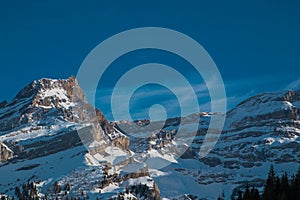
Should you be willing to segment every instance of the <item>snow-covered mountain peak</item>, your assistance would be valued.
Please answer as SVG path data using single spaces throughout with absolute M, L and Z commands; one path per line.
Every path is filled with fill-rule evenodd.
M 296 91 L 288 91 L 269 93 L 260 94 L 247 99 L 236 106 L 235 108 L 228 112 L 227 116 L 226 125 L 226 129 L 230 129 L 236 127 L 241 127 L 241 124 L 245 125 L 246 124 L 255 121 L 275 119 L 288 119 L 295 120 L 299 119 L 299 114 L 298 110 L 300 109 L 300 90 Z
M 300 101 L 300 90 L 292 91 L 290 90 L 288 91 L 275 92 L 269 93 L 265 93 L 254 96 L 247 99 L 238 104 L 237 107 L 244 106 L 242 107 L 248 106 L 246 107 L 254 106 L 260 104 L 269 102 L 274 101 L 296 103 L 294 102 Z
M 74 116 L 71 109 L 78 104 L 83 105 L 87 105 L 86 99 L 74 76 L 67 79 L 49 79 L 45 78 L 34 81 L 22 89 L 10 103 L 5 101 L 1 103 L 0 110 L 0 131 L 9 131 L 17 128 L 21 126 L 38 124 L 42 121 L 47 121 L 49 122 L 58 119 L 66 121 L 73 121 L 80 116 Z
M 279 169 L 288 169 L 294 172 L 300 157 L 300 122 L 299 118 L 300 100 L 300 91 L 288 91 L 273 93 L 268 93 L 257 95 L 242 102 L 226 114 L 226 125 L 217 143 L 209 154 L 201 159 L 199 155 L 212 116 L 223 114 L 205 112 L 192 114 L 188 116 L 169 119 L 165 121 L 151 122 L 147 120 L 109 122 L 101 112 L 86 102 L 85 97 L 74 76 L 67 79 L 52 79 L 44 78 L 31 83 L 18 93 L 11 103 L 5 101 L 0 104 L 0 143 L 1 153 L 0 162 L 4 162 L 0 167 L 0 174 L 6 175 L 0 180 L 0 191 L 13 196 L 15 186 L 20 186 L 29 179 L 38 184 L 41 192 L 54 197 L 62 198 L 66 195 L 77 197 L 79 190 L 90 195 L 91 199 L 98 197 L 108 198 L 125 192 L 125 188 L 134 191 L 147 189 L 150 193 L 144 199 L 159 199 L 159 189 L 162 197 L 180 199 L 185 194 L 191 194 L 205 199 L 215 199 L 223 190 L 228 198 L 234 188 L 239 187 L 245 182 L 261 187 L 264 183 L 264 176 L 271 163 L 275 163 Z M 53 186 L 57 183 L 62 186 L 68 185 L 71 190 L 53 194 Z M 184 147 L 185 141 L 193 141 L 181 157 L 175 155 Z M 166 161 L 171 165 L 161 169 L 156 168 L 161 163 Z M 180 126 L 184 130 L 184 134 L 178 136 L 177 131 Z M 131 173 L 130 169 L 146 169 L 137 173 Z M 88 135 L 82 141 L 79 133 Z M 127 132 L 119 132 L 125 125 Z M 143 133 L 146 137 L 134 137 Z M 198 129 L 192 129 L 196 122 Z M 156 132 L 157 126 L 161 128 Z M 83 143 L 88 147 L 84 148 Z
M 87 102 L 83 92 L 74 76 L 67 79 L 52 79 L 44 78 L 34 81 L 21 90 L 10 103 L 4 102 L 0 104 L 0 141 L 10 144 L 13 150 L 18 152 L 20 148 L 24 150 L 20 152 L 24 157 L 32 155 L 37 156 L 47 155 L 49 151 L 34 153 L 37 155 L 30 154 L 23 149 L 35 147 L 34 151 L 39 148 L 46 148 L 52 139 L 55 144 L 56 138 L 63 137 L 62 141 L 67 141 L 63 148 L 67 148 L 82 144 L 81 138 L 78 137 L 79 132 L 84 134 L 84 138 L 89 140 L 82 142 L 86 145 L 94 139 L 99 141 L 105 137 L 103 134 L 107 135 L 111 134 L 113 124 L 110 123 L 104 116 L 101 111 L 95 108 Z M 65 135 L 68 135 L 68 140 L 66 140 Z
M 40 107 L 48 109 L 53 108 L 64 108 L 68 109 L 70 106 L 74 106 L 74 101 L 79 101 L 86 102 L 86 100 L 83 92 L 80 88 L 74 76 L 69 77 L 71 78 L 65 79 L 55 79 L 43 78 L 39 80 L 34 81 L 27 86 L 18 93 L 14 99 L 13 102 L 28 100 L 30 100 L 32 104 L 32 107 Z M 75 99 L 73 96 L 73 93 L 77 95 Z M 76 93 L 72 92 L 76 89 Z

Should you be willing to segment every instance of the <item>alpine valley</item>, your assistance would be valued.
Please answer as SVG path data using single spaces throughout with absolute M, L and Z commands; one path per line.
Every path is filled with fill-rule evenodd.
M 154 122 L 147 120 L 109 122 L 101 112 L 88 103 L 75 77 L 59 80 L 44 78 L 31 83 L 19 92 L 11 102 L 3 101 L 0 106 L 0 192 L 3 197 L 16 197 L 16 188 L 23 188 L 32 185 L 31 189 L 35 191 L 36 199 L 100 199 L 200 199 L 215 200 L 221 195 L 225 200 L 236 196 L 239 189 L 245 188 L 246 184 L 256 186 L 261 192 L 265 183 L 270 166 L 274 165 L 276 173 L 280 175 L 287 171 L 289 177 L 296 172 L 300 163 L 300 121 L 299 117 L 300 103 L 300 91 L 286 91 L 260 94 L 243 101 L 227 113 L 225 125 L 221 135 L 217 143 L 207 156 L 201 157 L 199 152 L 204 139 L 212 116 L 226 114 L 204 112 L 192 114 L 188 116 L 169 119 L 165 122 L 160 121 Z M 184 135 L 179 136 L 175 135 L 180 127 L 184 129 Z M 178 159 L 178 153 L 184 146 L 186 151 Z M 183 144 L 190 139 L 192 143 L 188 146 Z M 190 128 L 196 125 L 198 129 L 194 130 Z M 165 164 L 163 168 L 156 167 Z

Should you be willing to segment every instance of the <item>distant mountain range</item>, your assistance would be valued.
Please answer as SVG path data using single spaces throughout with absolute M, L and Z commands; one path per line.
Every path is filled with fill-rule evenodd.
M 87 102 L 84 94 L 74 77 L 62 80 L 48 79 L 44 78 L 31 83 L 19 92 L 11 102 L 3 101 L 0 105 L 0 192 L 10 196 L 15 196 L 15 186 L 20 187 L 29 181 L 34 182 L 39 191 L 41 197 L 46 196 L 50 199 L 84 198 L 97 199 L 121 198 L 156 199 L 185 199 L 189 198 L 208 199 L 217 199 L 220 194 L 224 193 L 227 200 L 236 194 L 237 189 L 245 187 L 246 183 L 262 188 L 265 182 L 267 172 L 272 163 L 279 174 L 285 171 L 291 174 L 296 172 L 299 166 L 300 156 L 300 113 L 300 91 L 286 91 L 256 95 L 242 102 L 226 114 L 226 123 L 218 142 L 210 153 L 204 158 L 199 157 L 199 151 L 209 125 L 211 116 L 225 114 L 204 112 L 192 114 L 188 116 L 169 119 L 165 122 L 151 122 L 147 120 L 109 122 L 100 110 L 94 108 Z M 187 147 L 185 153 L 178 158 L 178 153 L 188 139 L 193 140 L 192 144 Z M 179 127 L 183 127 L 184 135 L 176 136 Z M 198 130 L 189 129 L 197 122 Z M 156 166 L 166 163 L 166 167 L 160 169 Z M 56 190 L 58 186 L 62 187 L 60 191 Z

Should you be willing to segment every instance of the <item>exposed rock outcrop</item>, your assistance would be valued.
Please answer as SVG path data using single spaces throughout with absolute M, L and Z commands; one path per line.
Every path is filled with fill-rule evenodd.
M 40 157 L 49 154 L 58 152 L 75 146 L 82 145 L 82 142 L 87 145 L 95 140 L 99 141 L 103 140 L 108 142 L 123 149 L 128 149 L 129 143 L 129 139 L 124 135 L 117 135 L 121 137 L 112 137 L 114 131 L 114 124 L 109 122 L 100 110 L 95 108 L 87 102 L 85 95 L 74 76 L 69 77 L 71 78 L 57 80 L 44 78 L 31 83 L 19 92 L 10 104 L 5 101 L 0 104 L 0 132 L 5 133 L 3 137 L 0 136 L 0 141 L 7 141 L 11 149 L 13 149 L 17 155 L 16 159 L 25 158 L 29 158 Z M 22 138 L 31 138 L 30 140 L 18 139 L 18 134 Z M 80 134 L 85 137 L 78 137 L 77 130 L 80 130 Z M 66 124 L 62 129 L 60 124 Z
M 10 149 L 4 144 L 0 142 L 0 162 L 2 162 L 7 161 L 7 160 L 12 158 L 14 153 L 11 149 Z

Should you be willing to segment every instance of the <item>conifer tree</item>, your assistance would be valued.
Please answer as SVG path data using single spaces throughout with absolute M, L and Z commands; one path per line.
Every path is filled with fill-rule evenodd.
M 281 198 L 279 199 L 286 197 L 284 198 L 288 198 L 290 191 L 288 176 L 286 172 L 282 175 L 281 181 L 280 179 L 280 186 L 279 190 L 280 196 Z
M 265 183 L 262 199 L 265 200 L 276 200 L 275 189 L 275 182 L 276 180 L 275 173 L 273 165 L 271 165 L 268 175 L 268 177 L 266 181 L 266 185 Z
M 238 199 L 236 200 L 243 200 L 243 194 L 241 190 L 239 190 L 238 193 Z
M 249 186 L 247 183 L 246 186 L 245 192 L 243 196 L 243 200 L 250 200 L 250 193 Z
M 258 189 L 257 189 L 253 186 L 250 192 L 250 199 L 253 200 L 260 200 L 260 197 Z

